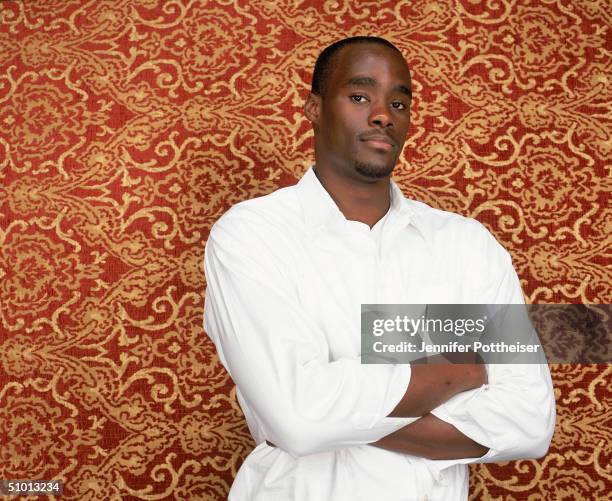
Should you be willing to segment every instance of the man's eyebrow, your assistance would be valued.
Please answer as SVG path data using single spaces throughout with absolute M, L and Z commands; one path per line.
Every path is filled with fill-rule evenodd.
M 369 77 L 357 76 L 358 77 L 353 77 L 347 80 L 345 86 L 349 87 L 354 86 L 363 86 L 372 87 L 376 86 L 378 82 L 373 78 Z M 410 98 L 412 98 L 412 91 L 410 87 L 406 85 L 401 84 L 394 86 L 394 91 L 397 91 L 406 95 Z
M 394 90 L 396 90 L 406 95 L 410 98 L 412 98 L 412 92 L 411 88 L 405 85 L 398 85 L 394 87 Z
M 368 86 L 372 87 L 376 85 L 377 81 L 374 79 L 370 77 L 363 77 L 357 76 L 359 77 L 353 77 L 347 80 L 345 86 Z

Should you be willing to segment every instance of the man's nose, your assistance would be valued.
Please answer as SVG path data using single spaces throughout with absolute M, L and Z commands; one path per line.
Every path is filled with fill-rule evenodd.
M 385 128 L 393 125 L 393 122 L 390 111 L 387 107 L 381 104 L 379 104 L 372 107 L 369 117 L 369 126 L 376 126 Z

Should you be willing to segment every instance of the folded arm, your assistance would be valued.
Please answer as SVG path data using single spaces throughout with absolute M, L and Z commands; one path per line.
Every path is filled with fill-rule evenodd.
M 429 413 L 435 408 L 457 394 L 486 385 L 488 380 L 485 365 L 477 363 L 466 363 L 454 364 L 440 355 L 429 358 L 429 364 L 425 365 L 416 364 L 412 366 L 411 380 L 404 396 L 390 415 L 395 416 L 422 416 L 421 418 L 371 444 L 384 449 L 430 459 L 458 459 L 480 457 L 487 453 L 488 449 L 462 433 L 452 425 Z M 466 362 L 463 360 L 454 362 Z
M 553 435 L 555 423 L 555 399 L 548 367 L 543 359 L 541 364 L 492 364 L 486 366 L 488 381 L 482 386 L 452 395 L 432 408 L 425 409 L 429 414 L 373 444 L 388 449 L 434 459 L 453 459 L 452 464 L 475 462 L 492 462 L 541 457 L 546 454 Z M 491 263 L 486 285 L 475 296 L 492 304 L 524 304 L 520 284 L 509 255 L 486 231 L 483 240 L 477 248 L 485 249 L 485 255 L 479 258 L 484 262 Z
M 205 258 L 207 285 L 205 313 L 205 329 L 217 346 L 219 355 L 259 424 L 257 440 L 266 439 L 296 456 L 371 443 L 407 424 L 410 420 L 387 417 L 406 390 L 410 377 L 410 366 L 361 365 L 359 357 L 329 361 L 328 344 L 321 329 L 304 310 L 292 285 L 295 281 L 264 240 L 253 230 L 247 215 L 234 211 L 230 225 L 225 218 L 215 225 L 208 240 Z
M 484 456 L 462 462 L 497 462 L 510 460 L 542 457 L 546 454 L 554 431 L 556 415 L 554 394 L 549 369 L 543 356 L 540 364 L 487 364 L 488 384 L 481 388 L 456 395 L 431 411 L 433 415 L 448 423 L 473 440 L 489 449 Z M 495 278 L 490 281 L 490 287 L 494 292 L 484 297 L 491 297 L 490 304 L 506 305 L 513 304 L 524 304 L 523 296 L 518 277 L 512 265 L 510 255 L 491 238 L 492 242 L 489 252 L 494 254 L 490 260 L 495 268 L 492 274 Z M 512 333 L 512 329 L 503 329 L 507 333 Z
M 452 459 L 475 458 L 483 456 L 488 452 L 488 448 L 469 438 L 452 425 L 429 413 L 418 420 L 382 438 L 371 445 L 385 449 L 425 458 L 438 460 L 445 459 Z

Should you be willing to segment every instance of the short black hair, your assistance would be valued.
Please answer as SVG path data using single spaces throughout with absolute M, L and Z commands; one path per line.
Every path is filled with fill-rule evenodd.
M 356 36 L 343 39 L 335 42 L 327 47 L 321 52 L 316 61 L 312 79 L 312 84 L 311 93 L 318 95 L 323 96 L 327 89 L 328 80 L 333 68 L 333 60 L 344 46 L 363 43 L 375 44 L 385 46 L 396 51 L 401 55 L 401 51 L 393 44 L 387 40 L 383 38 L 371 36 Z

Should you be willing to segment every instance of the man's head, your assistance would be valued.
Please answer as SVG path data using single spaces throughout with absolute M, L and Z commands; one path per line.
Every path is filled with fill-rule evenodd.
M 409 110 L 411 99 L 411 81 L 407 63 L 397 48 L 386 40 L 374 37 L 352 37 L 332 44 L 323 51 L 316 62 L 311 91 L 305 106 L 306 115 L 313 124 L 315 135 L 315 152 L 317 168 L 333 169 L 337 174 L 363 180 L 373 180 L 389 177 L 401 152 L 410 123 Z

